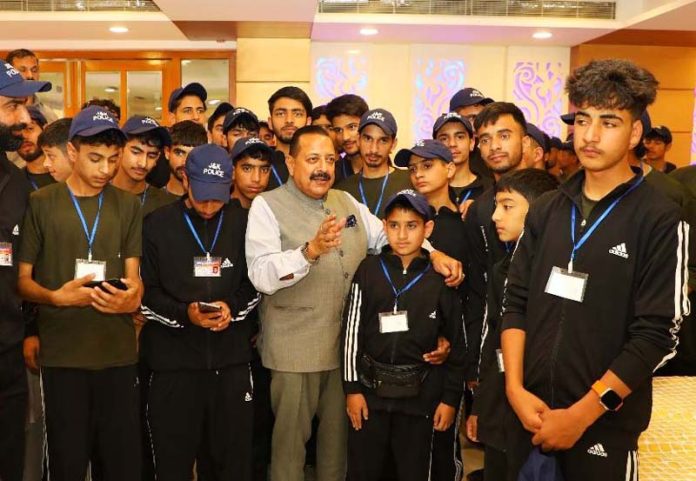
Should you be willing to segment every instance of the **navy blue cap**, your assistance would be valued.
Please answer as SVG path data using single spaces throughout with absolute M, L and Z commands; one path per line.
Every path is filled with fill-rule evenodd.
M 237 140 L 234 145 L 230 153 L 230 156 L 233 162 L 233 163 L 241 157 L 244 153 L 253 148 L 257 148 L 272 154 L 273 150 L 264 142 L 260 139 L 256 137 L 245 137 Z
M 182 87 L 180 87 L 174 90 L 171 94 L 168 103 L 168 108 L 170 112 L 174 112 L 176 103 L 179 99 L 185 96 L 190 95 L 194 95 L 200 98 L 204 105 L 207 99 L 207 91 L 200 83 L 194 82 Z
M 465 107 L 479 104 L 486 105 L 495 101 L 488 97 L 484 96 L 482 92 L 474 88 L 464 88 L 456 93 L 450 100 L 449 110 L 453 111 L 461 107 Z
M 550 148 L 552 148 L 561 149 L 563 143 L 560 138 L 553 136 L 555 137 L 551 137 L 550 142 Z
M 121 129 L 126 135 L 137 135 L 152 131 L 160 138 L 163 146 L 171 146 L 171 136 L 168 130 L 164 127 L 160 126 L 156 120 L 150 117 L 139 115 L 134 115 L 128 119 Z
M 654 138 L 656 137 L 661 139 L 667 144 L 672 143 L 673 138 L 670 130 L 665 126 L 659 125 L 648 129 L 650 130 L 646 129 L 648 133 L 644 136 L 648 136 Z
M 426 221 L 434 219 L 433 211 L 425 197 L 412 189 L 406 189 L 398 192 L 392 196 L 386 201 L 385 208 L 385 213 L 392 205 L 399 200 L 402 200 L 408 203 L 413 209 L 424 217 Z
M 468 119 L 460 115 L 456 112 L 451 112 L 447 113 L 443 113 L 435 122 L 433 129 L 433 138 L 435 138 L 438 132 L 446 123 L 451 122 L 458 122 L 462 124 L 468 132 L 470 137 L 474 134 L 472 126 Z
M 419 140 L 411 149 L 401 149 L 396 155 L 394 159 L 394 164 L 399 167 L 403 168 L 408 167 L 411 155 L 415 155 L 427 159 L 433 159 L 437 158 L 449 163 L 454 161 L 450 150 L 443 144 L 440 141 L 431 139 Z
M 31 119 L 43 128 L 47 123 L 47 119 L 41 111 L 38 106 L 32 105 L 27 107 L 28 112 Z
M 574 152 L 574 134 L 572 133 L 570 134 L 569 134 L 565 142 L 562 143 L 560 149 L 563 150 L 570 151 Z
M 527 135 L 534 139 L 538 144 L 544 151 L 544 152 L 548 152 L 548 148 L 546 139 L 544 134 L 538 127 L 531 123 L 527 122 Z
M 203 144 L 192 149 L 187 158 L 185 165 L 185 171 L 196 201 L 204 201 L 215 200 L 227 203 L 230 199 L 231 193 L 233 164 L 227 152 L 221 147 L 214 144 Z
M 73 119 L 70 126 L 68 138 L 70 140 L 75 136 L 89 137 L 108 130 L 117 130 L 125 139 L 125 134 L 120 130 L 118 122 L 112 113 L 108 110 L 99 106 L 93 105 L 81 110 Z
M 391 113 L 387 110 L 378 108 L 378 109 L 369 110 L 362 115 L 359 125 L 359 132 L 368 125 L 374 124 L 381 128 L 387 135 L 396 136 L 397 132 L 397 124 L 395 119 Z
M 563 122 L 568 125 L 574 125 L 576 112 L 571 112 L 561 115 L 560 117 Z
M 243 117 L 246 117 L 254 123 L 258 125 L 259 123 L 258 117 L 250 110 L 240 107 L 238 107 L 233 110 L 228 112 L 225 116 L 223 123 L 223 133 L 227 133 L 238 120 Z
M 45 81 L 33 81 L 25 80 L 18 71 L 8 63 L 2 61 L 2 67 L 0 67 L 0 96 L 15 98 L 20 97 L 28 97 L 33 95 L 38 92 L 43 92 L 50 91 L 52 87 L 52 83 Z
M 234 110 L 234 106 L 228 102 L 220 102 L 209 118 L 211 119 L 215 119 L 226 114 L 231 111 Z

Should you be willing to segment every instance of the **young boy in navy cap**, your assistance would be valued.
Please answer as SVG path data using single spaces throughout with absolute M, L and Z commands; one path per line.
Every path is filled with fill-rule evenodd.
M 524 145 L 523 154 L 523 162 L 527 168 L 531 168 L 545 170 L 545 157 L 548 151 L 548 145 L 545 134 L 538 127 L 527 121 L 527 135 L 529 142 Z
M 141 248 L 141 213 L 138 198 L 109 185 L 121 156 L 125 138 L 115 119 L 108 111 L 96 106 L 84 109 L 73 119 L 69 133 L 68 155 L 74 167 L 68 180 L 41 189 L 32 196 L 24 223 L 24 230 L 19 257 L 19 292 L 26 300 L 38 304 L 38 328 L 41 347 L 40 355 L 47 435 L 49 476 L 53 479 L 80 479 L 84 477 L 90 458 L 96 454 L 106 479 L 140 479 L 141 462 L 136 343 L 132 314 L 140 305 L 142 286 L 139 275 Z
M 144 249 L 142 274 L 145 287 L 142 310 L 148 322 L 142 330 L 148 342 L 141 347 L 152 371 L 148 400 L 148 421 L 151 431 L 157 479 L 189 479 L 197 456 L 204 460 L 215 479 L 251 480 L 253 391 L 250 373 L 252 324 L 247 317 L 261 299 L 247 278 L 244 244 L 247 215 L 238 203 L 230 201 L 233 165 L 227 152 L 217 145 L 207 144 L 194 148 L 188 156 L 183 181 L 187 194 L 178 202 L 162 207 L 147 217 L 143 229 Z
M 235 109 L 229 102 L 221 102 L 207 120 L 207 129 L 210 143 L 212 143 L 226 149 L 228 148 L 227 140 L 223 130 L 223 125 L 226 114 Z
M 346 191 L 366 206 L 376 217 L 383 218 L 386 199 L 401 190 L 411 187 L 408 173 L 402 170 L 396 170 L 390 164 L 390 156 L 397 144 L 397 124 L 392 114 L 384 109 L 375 109 L 365 112 L 360 120 L 359 129 L 359 153 L 362 160 L 362 169 L 357 175 L 350 176 L 335 186 L 336 189 Z
M 154 168 L 164 149 L 171 145 L 171 137 L 168 130 L 149 117 L 135 115 L 126 121 L 121 131 L 127 135 L 127 139 L 117 173 L 112 181 L 114 186 L 138 196 L 143 210 L 143 216 L 166 204 L 176 201 L 176 197 L 163 190 L 151 187 L 146 181 L 147 174 Z
M 666 161 L 666 153 L 672 148 L 672 135 L 670 130 L 665 126 L 659 125 L 654 127 L 646 134 L 643 142 L 647 151 L 645 155 L 645 159 L 651 167 L 661 172 L 668 173 L 676 169 L 676 164 Z
M 230 154 L 234 167 L 232 198 L 238 200 L 243 208 L 248 210 L 251 206 L 253 199 L 267 188 L 271 173 L 271 165 L 272 149 L 257 137 L 248 137 L 237 140 Z
M 451 153 L 455 168 L 454 176 L 450 180 L 455 204 L 464 208 L 465 202 L 474 200 L 492 184 L 489 178 L 480 176 L 473 172 L 470 167 L 470 156 L 475 147 L 475 142 L 472 124 L 467 119 L 456 112 L 449 112 L 441 115 L 436 121 L 433 127 L 433 137 L 448 147 Z
M 168 114 L 170 125 L 186 120 L 191 120 L 202 125 L 205 128 L 206 127 L 207 91 L 200 83 L 193 82 L 174 90 L 169 97 L 168 106 L 169 114 Z
M 260 127 L 258 118 L 251 110 L 239 107 L 226 114 L 223 123 L 223 134 L 225 135 L 227 143 L 227 149 L 231 152 L 237 141 L 242 138 L 251 137 L 258 137 Z
M 348 449 L 348 479 L 359 481 L 380 480 L 388 453 L 393 456 L 399 481 L 422 481 L 430 478 L 431 441 L 434 431 L 445 431 L 452 425 L 461 398 L 464 381 L 463 366 L 466 348 L 462 327 L 462 309 L 456 293 L 444 285 L 442 278 L 433 271 L 426 252 L 420 247 L 433 228 L 432 211 L 425 198 L 412 190 L 404 190 L 389 198 L 385 206 L 384 228 L 389 244 L 379 256 L 368 256 L 357 268 L 344 312 L 342 360 L 344 385 L 348 414 L 352 428 L 349 432 Z M 452 342 L 452 351 L 443 365 L 431 366 L 424 356 L 435 349 L 439 336 L 446 336 Z
M 454 201 L 450 184 L 456 169 L 451 150 L 437 140 L 426 139 L 418 142 L 410 149 L 402 149 L 395 157 L 395 166 L 408 168 L 412 184 L 420 194 L 424 196 L 435 213 L 433 230 L 428 239 L 434 247 L 466 265 L 467 259 L 467 247 L 465 226 L 460 216 L 458 208 Z M 458 437 L 459 427 L 456 422 L 445 432 L 436 432 L 433 438 L 432 467 L 432 479 L 456 479 L 463 470 Z M 466 302 L 467 294 L 466 278 L 457 291 L 463 306 Z M 465 326 L 467 336 L 469 332 L 469 326 Z M 458 406 L 457 413 L 458 419 L 460 406 Z

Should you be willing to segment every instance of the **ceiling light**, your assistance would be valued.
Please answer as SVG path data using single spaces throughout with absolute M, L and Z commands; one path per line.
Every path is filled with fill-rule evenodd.
M 181 63 L 184 66 L 189 65 L 191 62 L 191 60 L 185 59 L 186 60 L 182 60 Z
M 109 30 L 113 33 L 126 33 L 130 30 L 127 27 L 123 26 L 114 26 L 109 28 Z
M 162 107 L 160 106 L 158 106 L 153 109 L 156 111 L 162 111 Z
M 376 28 L 370 27 L 365 27 L 360 30 L 360 34 L 366 36 L 373 36 L 378 34 L 378 30 Z
M 109 86 L 104 89 L 105 92 L 110 93 L 114 93 L 118 91 L 118 89 L 117 87 Z
M 533 32 L 532 38 L 542 40 L 549 39 L 554 35 L 551 32 L 547 31 L 538 31 L 534 33 Z
M 358 49 L 349 49 L 351 50 L 347 50 L 347 54 L 352 55 L 357 55 L 361 53 L 362 52 Z
M 219 99 L 211 99 L 206 102 L 210 105 L 216 105 L 220 103 L 222 101 Z

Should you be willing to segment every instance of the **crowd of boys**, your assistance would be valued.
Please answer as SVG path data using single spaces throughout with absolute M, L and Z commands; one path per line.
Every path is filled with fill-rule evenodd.
M 624 60 L 594 61 L 571 72 L 565 87 L 574 111 L 562 117 L 574 132 L 564 143 L 529 123 L 515 104 L 495 101 L 472 87 L 459 91 L 433 125 L 432 137 L 398 150 L 397 121 L 387 109 L 370 107 L 359 95 L 342 95 L 315 109 L 305 91 L 285 86 L 269 97 L 267 123 L 250 110 L 223 102 L 208 116 L 206 87 L 195 82 L 176 89 L 168 98 L 168 128 L 146 115 L 120 119 L 120 108 L 108 100 L 92 99 L 71 119 L 58 119 L 36 94 L 52 88 L 41 80 L 37 55 L 17 49 L 0 68 L 0 478 L 6 481 L 235 480 L 301 481 L 312 464 L 318 481 L 463 480 L 459 427 L 485 450 L 484 470 L 470 474 L 468 479 L 638 480 L 638 438 L 650 423 L 653 374 L 695 375 L 696 339 L 688 317 L 693 283 L 689 225 L 696 213 L 694 169 L 665 161 L 673 139 L 668 127 L 651 125 L 646 108 L 655 101 L 657 82 L 651 73 Z

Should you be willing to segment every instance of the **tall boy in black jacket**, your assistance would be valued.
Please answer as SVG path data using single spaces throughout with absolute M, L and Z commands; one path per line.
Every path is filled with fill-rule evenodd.
M 421 251 L 421 243 L 433 229 L 432 212 L 424 197 L 411 190 L 404 190 L 393 196 L 386 204 L 384 225 L 389 244 L 380 255 L 367 257 L 358 267 L 344 311 L 343 354 L 343 378 L 347 401 L 347 410 L 353 429 L 349 431 L 348 450 L 348 479 L 352 481 L 380 480 L 386 455 L 391 451 L 396 465 L 397 476 L 400 481 L 422 481 L 429 478 L 433 430 L 444 431 L 454 422 L 464 385 L 463 367 L 466 351 L 462 325 L 462 310 L 456 291 L 449 289 L 432 269 L 427 255 Z M 424 357 L 435 348 L 441 334 L 451 341 L 452 350 L 444 366 L 429 366 Z
M 566 81 L 570 101 L 578 108 L 575 119 L 575 149 L 584 168 L 556 192 L 543 196 L 530 208 L 525 228 L 510 265 L 504 303 L 502 342 L 507 397 L 519 421 L 508 431 L 517 438 L 508 455 L 510 466 L 509 479 L 515 479 L 533 444 L 557 452 L 556 456 L 566 481 L 594 479 L 623 481 L 637 479 L 637 444 L 651 417 L 652 372 L 674 355 L 682 316 L 690 309 L 686 295 L 688 248 L 688 225 L 681 221 L 679 208 L 644 182 L 641 172 L 629 166 L 628 153 L 641 140 L 640 114 L 655 100 L 657 83 L 653 75 L 625 60 L 600 60 L 579 68 Z
M 157 479 L 169 480 L 190 479 L 195 458 L 202 452 L 213 468 L 212 479 L 251 480 L 253 389 L 250 372 L 252 323 L 246 318 L 261 298 L 248 280 L 244 251 L 247 214 L 237 201 L 230 201 L 232 162 L 222 147 L 207 143 L 193 149 L 187 158 L 183 180 L 187 194 L 181 201 L 164 207 L 149 215 L 143 229 L 144 249 L 142 275 L 145 287 L 142 310 L 148 321 L 141 336 L 141 350 L 152 371 L 148 402 L 148 420 L 151 433 Z

